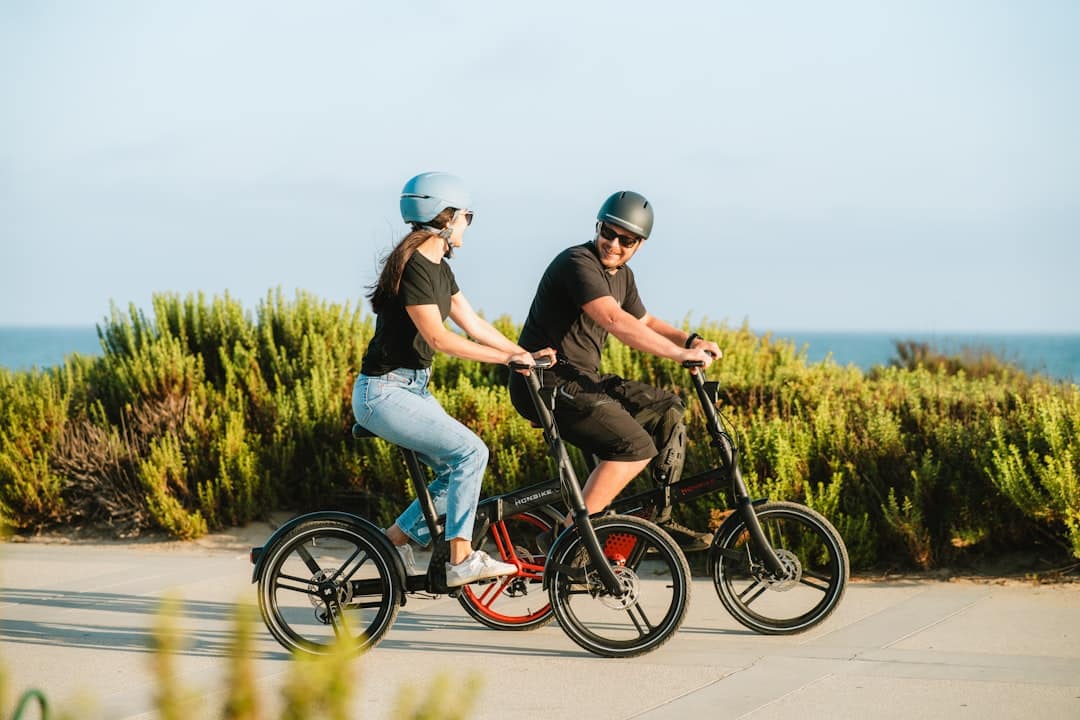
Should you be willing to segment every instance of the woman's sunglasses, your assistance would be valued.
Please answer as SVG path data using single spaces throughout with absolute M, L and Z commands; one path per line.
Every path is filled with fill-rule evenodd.
M 467 226 L 471 225 L 474 215 L 473 211 L 467 210 L 458 210 L 456 214 L 463 214 L 466 220 Z
M 633 236 L 620 234 L 605 224 L 601 223 L 599 230 L 601 236 L 610 241 L 617 241 L 623 248 L 630 249 L 635 247 L 643 238 Z

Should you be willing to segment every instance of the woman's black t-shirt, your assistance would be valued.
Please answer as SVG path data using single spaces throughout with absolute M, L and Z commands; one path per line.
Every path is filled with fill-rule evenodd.
M 421 369 L 431 367 L 434 351 L 419 332 L 405 308 L 411 305 L 437 305 L 443 321 L 449 316 L 452 295 L 460 291 L 448 262 L 433 263 L 419 252 L 414 252 L 404 268 L 398 294 L 394 301 L 377 315 L 375 334 L 367 347 L 360 371 L 367 376 L 381 376 L 397 368 Z
M 602 348 L 608 333 L 581 309 L 583 305 L 601 296 L 610 295 L 626 311 L 639 319 L 647 313 L 639 296 L 632 270 L 624 265 L 614 273 L 609 273 L 596 254 L 595 245 L 591 242 L 566 249 L 555 258 L 542 276 L 519 339 L 519 345 L 532 352 L 549 346 L 556 349 L 560 358 L 579 370 L 598 371 Z

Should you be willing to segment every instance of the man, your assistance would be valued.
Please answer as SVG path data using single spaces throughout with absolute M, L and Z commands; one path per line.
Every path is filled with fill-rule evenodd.
M 599 459 L 582 490 L 589 513 L 601 512 L 651 460 L 654 480 L 664 488 L 677 481 L 683 468 L 685 440 L 684 407 L 678 396 L 643 383 L 599 372 L 601 350 L 609 333 L 631 347 L 679 362 L 694 360 L 708 365 L 722 354 L 716 344 L 682 330 L 648 314 L 638 294 L 633 272 L 627 264 L 651 234 L 654 216 L 652 207 L 641 194 L 624 190 L 611 195 L 599 209 L 594 240 L 561 251 L 542 276 L 518 342 L 521 347 L 531 351 L 552 346 L 558 353 L 558 365 L 543 374 L 544 385 L 555 389 L 554 415 L 563 438 Z M 673 523 L 669 507 L 656 519 L 687 549 L 697 549 L 710 538 Z M 511 399 L 518 412 L 536 423 L 535 411 L 522 377 L 511 377 Z

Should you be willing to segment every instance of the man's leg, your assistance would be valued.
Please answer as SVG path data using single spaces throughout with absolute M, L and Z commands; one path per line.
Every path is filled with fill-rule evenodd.
M 686 451 L 685 409 L 680 399 L 672 393 L 640 382 L 614 377 L 607 381 L 612 393 L 651 436 L 658 450 L 658 454 L 652 461 L 653 480 L 663 493 L 663 500 L 657 505 L 654 521 L 671 534 L 685 552 L 706 549 L 712 543 L 712 533 L 693 530 L 677 522 L 673 517 L 670 496 L 670 486 L 681 479 Z
M 590 514 L 598 512 L 606 508 L 631 480 L 649 464 L 650 459 L 632 461 L 620 461 L 608 460 L 600 461 L 590 475 L 582 491 L 586 506 Z

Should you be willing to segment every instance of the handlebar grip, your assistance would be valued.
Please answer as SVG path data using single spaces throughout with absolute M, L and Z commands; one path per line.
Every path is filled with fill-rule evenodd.
M 684 368 L 699 368 L 704 366 L 706 364 L 702 361 L 696 360 L 688 360 L 681 363 Z M 717 355 L 709 350 L 705 349 L 704 352 L 714 359 L 718 357 Z
M 535 359 L 535 365 L 528 365 L 514 361 L 509 362 L 508 365 L 512 370 L 519 370 L 535 368 L 538 369 L 543 369 L 550 368 L 553 364 L 552 360 L 549 355 Z

